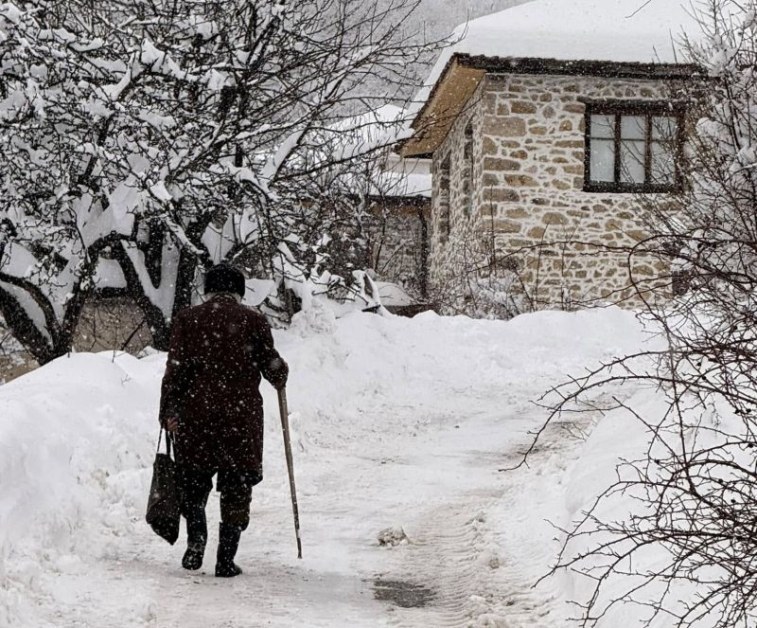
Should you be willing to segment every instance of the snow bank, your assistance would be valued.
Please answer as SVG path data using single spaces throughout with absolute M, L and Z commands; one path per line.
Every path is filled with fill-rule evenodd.
M 466 317 L 442 317 L 427 311 L 411 319 L 351 314 L 336 320 L 325 308 L 299 314 L 290 331 L 281 338 L 284 355 L 295 355 L 295 377 L 309 373 L 292 388 L 293 407 L 326 416 L 335 429 L 349 431 L 349 425 L 357 413 L 365 420 L 379 419 L 383 409 L 376 406 L 376 397 L 387 395 L 401 414 L 409 416 L 459 417 L 470 410 L 472 397 L 487 406 L 487 396 L 494 402 L 508 390 L 528 382 L 529 388 L 542 382 L 543 389 L 572 373 L 581 372 L 597 362 L 636 348 L 648 338 L 631 312 L 614 309 L 568 313 L 546 311 L 517 317 L 510 321 L 473 320 Z
M 625 399 L 625 407 L 611 411 L 598 423 L 584 443 L 566 477 L 565 508 L 568 521 L 577 522 L 595 505 L 597 496 L 618 479 L 633 480 L 638 478 L 631 465 L 638 462 L 641 469 L 648 456 L 665 458 L 669 454 L 668 447 L 676 447 L 676 436 L 669 434 L 664 443 L 653 440 L 652 429 L 644 425 L 639 417 L 654 423 L 661 420 L 669 410 L 669 401 L 663 393 L 651 384 L 633 386 L 630 398 Z M 596 600 L 595 616 L 601 616 L 595 628 L 669 628 L 674 620 L 666 613 L 655 614 L 654 609 L 663 593 L 667 588 L 666 610 L 681 611 L 683 602 L 697 599 L 706 583 L 697 583 L 696 579 L 670 581 L 660 577 L 641 588 L 644 577 L 613 574 L 608 575 Z M 702 430 L 688 430 L 687 440 L 695 439 L 702 450 L 723 445 L 718 430 L 725 434 L 740 434 L 744 424 L 722 402 L 715 411 L 703 419 Z M 646 496 L 640 487 L 608 495 L 593 511 L 598 520 L 605 522 L 628 522 L 631 516 L 641 516 L 647 513 L 643 503 Z M 636 574 L 663 572 L 672 559 L 662 546 L 656 544 L 639 548 L 630 559 L 620 562 L 617 568 Z M 596 580 L 572 570 L 567 575 L 567 590 L 578 600 L 586 602 L 595 594 Z M 585 555 L 603 542 L 619 541 L 605 532 L 594 532 L 589 536 L 578 537 L 569 544 L 569 555 L 574 556 Z M 597 577 L 614 559 L 609 552 L 604 556 L 591 556 L 579 564 L 582 570 L 594 570 Z M 632 546 L 626 542 L 614 546 L 613 551 L 620 554 Z M 702 628 L 714 625 L 714 616 L 699 621 Z M 629 597 L 628 592 L 635 585 L 640 587 Z M 713 578 L 717 570 L 713 567 L 708 574 Z M 595 530 L 590 524 L 583 531 Z
M 154 382 L 140 377 L 146 368 L 130 355 L 83 354 L 57 360 L 51 364 L 0 388 L 2 412 L 0 419 L 0 626 L 39 626 L 29 591 L 38 590 L 65 566 L 106 556 L 114 540 L 130 531 L 133 518 L 143 506 L 147 477 L 145 472 L 151 461 L 151 442 L 157 434 L 154 408 L 158 398 Z

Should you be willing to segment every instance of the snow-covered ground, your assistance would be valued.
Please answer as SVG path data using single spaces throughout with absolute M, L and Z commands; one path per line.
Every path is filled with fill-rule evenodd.
M 264 383 L 267 422 L 265 481 L 254 490 L 252 523 L 242 540 L 238 561 L 246 574 L 229 582 L 212 577 L 218 508 L 217 493 L 211 496 L 209 553 L 200 573 L 180 569 L 183 538 L 173 548 L 154 535 L 142 521 L 157 435 L 156 409 L 165 356 L 158 354 L 139 359 L 123 354 L 80 354 L 59 360 L 0 388 L 0 627 L 66 628 L 316 626 L 438 626 L 567 627 L 575 611 L 565 603 L 585 586 L 566 573 L 532 586 L 548 569 L 559 546 L 554 526 L 567 525 L 605 484 L 618 454 L 628 449 L 632 428 L 589 413 L 572 415 L 551 426 L 527 466 L 509 472 L 546 414 L 534 401 L 551 386 L 603 360 L 638 349 L 648 338 L 631 313 L 612 308 L 574 313 L 545 312 L 521 316 L 509 322 L 443 318 L 429 313 L 410 319 L 356 313 L 337 320 L 319 308 L 300 316 L 290 330 L 276 333 L 277 345 L 293 369 L 288 389 L 305 558 L 297 561 L 283 450 L 274 391 Z M 392 527 L 399 544 L 379 544 L 379 535 Z M 620 624 L 610 616 L 604 626 L 631 628 L 635 622 L 626 614 Z

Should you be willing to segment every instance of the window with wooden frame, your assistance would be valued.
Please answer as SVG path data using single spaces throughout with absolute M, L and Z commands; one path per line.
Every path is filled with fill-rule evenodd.
M 608 101 L 599 103 L 586 103 L 586 145 L 584 190 L 591 192 L 672 192 L 680 189 L 681 181 L 679 166 L 683 135 L 683 109 L 678 105 L 667 103 Z
M 451 173 L 451 164 L 450 156 L 448 155 L 440 164 L 439 173 L 438 210 L 438 222 L 437 220 L 439 241 L 444 244 L 448 239 L 450 232 L 450 213 L 451 191 L 450 183 Z
M 473 126 L 470 121 L 466 126 L 464 131 L 463 154 L 463 209 L 466 217 L 471 215 L 473 203 L 473 174 L 474 170 L 473 163 Z

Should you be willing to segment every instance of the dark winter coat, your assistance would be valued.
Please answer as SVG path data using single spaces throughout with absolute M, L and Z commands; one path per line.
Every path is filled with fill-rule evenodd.
M 161 423 L 172 417 L 178 418 L 179 426 L 175 439 L 177 463 L 204 469 L 238 469 L 262 474 L 263 432 L 263 403 L 258 389 L 262 375 L 275 386 L 285 383 L 289 369 L 275 349 L 270 326 L 262 314 L 238 303 L 231 295 L 217 294 L 204 304 L 183 310 L 174 318 L 166 369 L 162 384 L 160 415 Z

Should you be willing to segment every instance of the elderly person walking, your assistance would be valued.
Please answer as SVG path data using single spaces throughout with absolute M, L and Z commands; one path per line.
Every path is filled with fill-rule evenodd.
M 212 486 L 212 477 L 217 474 L 216 487 L 220 494 L 221 517 L 215 572 L 216 577 L 234 577 L 243 572 L 234 562 L 241 534 L 249 525 L 252 487 L 262 481 L 263 427 L 263 403 L 258 389 L 262 376 L 278 389 L 285 387 L 289 368 L 275 349 L 270 326 L 262 313 L 240 304 L 246 288 L 243 273 L 228 265 L 222 264 L 209 269 L 205 279 L 206 303 L 180 311 L 174 318 L 166 368 L 162 383 L 160 417 L 161 425 L 173 434 L 181 501 L 181 511 L 186 520 L 188 546 L 181 563 L 184 568 L 194 570 L 201 568 L 207 539 L 206 505 Z

